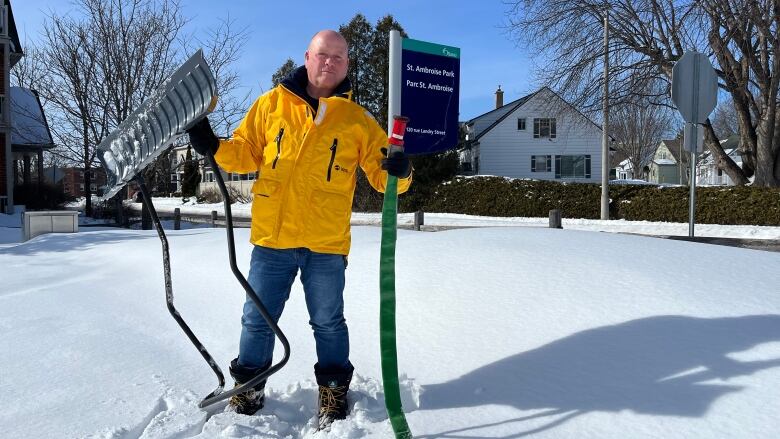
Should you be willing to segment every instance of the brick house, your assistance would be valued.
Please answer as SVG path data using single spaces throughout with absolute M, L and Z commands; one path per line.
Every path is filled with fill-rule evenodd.
M 54 168 L 50 167 L 43 171 L 46 180 L 55 184 L 61 185 L 64 192 L 68 195 L 76 198 L 85 196 L 84 177 L 84 168 L 72 167 L 58 167 Z M 101 168 L 91 168 L 91 193 L 100 196 L 106 184 L 106 176 L 105 171 Z
M 10 71 L 23 55 L 22 49 L 13 17 L 10 0 L 4 0 L 0 8 L 0 213 L 13 213 L 13 188 L 14 184 L 13 165 L 13 157 L 11 139 L 12 130 L 10 104 Z

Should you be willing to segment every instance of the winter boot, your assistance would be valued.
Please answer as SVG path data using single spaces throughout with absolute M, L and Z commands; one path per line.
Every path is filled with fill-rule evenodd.
M 247 415 L 252 415 L 264 407 L 264 389 L 266 381 L 263 380 L 253 388 L 241 393 L 232 396 L 229 401 L 228 408 L 237 413 Z M 244 367 L 239 365 L 236 358 L 230 363 L 230 373 L 235 381 L 235 388 L 250 380 L 259 373 L 268 368 L 258 368 L 256 369 Z
M 348 413 L 348 406 L 347 395 L 354 368 L 350 365 L 348 371 L 323 371 L 315 364 L 315 372 L 317 383 L 319 387 L 318 418 L 318 431 L 328 428 L 333 421 L 338 420 L 345 419 Z

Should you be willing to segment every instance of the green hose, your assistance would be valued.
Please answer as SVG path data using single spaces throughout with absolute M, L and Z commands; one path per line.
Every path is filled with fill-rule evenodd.
M 396 439 L 408 439 L 412 438 L 402 407 L 398 377 L 395 322 L 395 250 L 397 231 L 397 177 L 388 175 L 387 185 L 385 190 L 382 217 L 382 228 L 380 266 L 380 344 L 382 373 L 386 408 Z

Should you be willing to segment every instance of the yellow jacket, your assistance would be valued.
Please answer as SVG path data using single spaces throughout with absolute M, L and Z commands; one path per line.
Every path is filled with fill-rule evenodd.
M 351 242 L 350 219 L 358 165 L 363 169 L 372 187 L 383 193 L 388 175 L 381 168 L 382 153 L 380 149 L 387 146 L 387 135 L 368 112 L 350 100 L 348 79 L 338 89 L 346 92 L 319 99 L 316 113 L 305 99 L 305 69 L 301 68 L 280 85 L 258 97 L 230 140 L 222 140 L 215 157 L 219 165 L 227 172 L 240 173 L 260 172 L 253 186 L 252 224 L 250 241 L 254 244 L 272 248 L 306 248 L 320 253 L 348 254 Z M 411 182 L 411 177 L 399 180 L 398 193 L 406 192 Z

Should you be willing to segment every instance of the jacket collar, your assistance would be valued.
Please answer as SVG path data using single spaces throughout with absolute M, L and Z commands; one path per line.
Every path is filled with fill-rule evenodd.
M 316 103 L 318 100 L 313 98 L 305 91 L 308 84 L 308 78 L 307 71 L 305 66 L 300 66 L 288 75 L 282 80 L 281 85 L 310 104 L 314 103 L 313 108 L 317 107 Z M 351 101 L 352 95 L 351 84 L 347 76 L 336 88 L 331 96 L 340 97 Z

